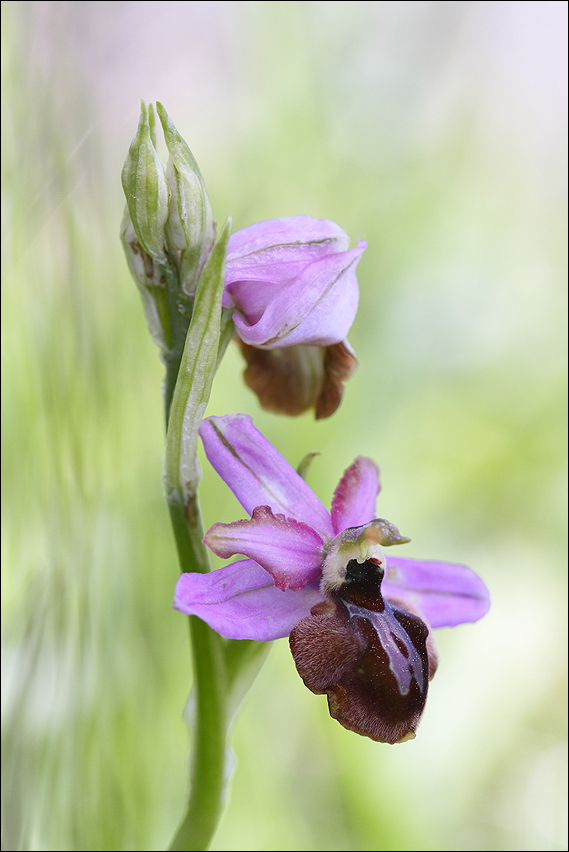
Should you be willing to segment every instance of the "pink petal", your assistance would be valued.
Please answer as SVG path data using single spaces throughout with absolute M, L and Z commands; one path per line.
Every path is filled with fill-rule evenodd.
M 293 216 L 259 222 L 231 234 L 228 246 L 225 277 L 227 293 L 232 293 L 232 282 L 243 280 L 273 280 L 286 284 L 294 280 L 307 265 L 326 255 L 346 251 L 349 247 L 349 237 L 337 224 L 329 220 L 315 219 L 309 216 Z
M 434 628 L 457 625 L 463 623 L 476 621 L 486 614 L 490 606 L 489 592 L 483 581 L 468 567 L 445 562 L 425 561 L 392 556 L 387 554 L 387 571 L 382 584 L 382 592 L 386 598 L 411 602 L 419 611 L 430 626 Z
M 224 302 L 225 307 L 236 307 L 243 315 L 248 325 L 253 325 L 259 321 L 269 303 L 286 284 L 283 280 L 268 280 L 264 278 L 254 280 L 242 279 L 226 285 L 224 292 L 227 296 Z
M 376 464 L 371 459 L 364 457 L 358 457 L 345 471 L 334 493 L 331 512 L 332 524 L 336 534 L 350 527 L 361 526 L 368 523 L 376 517 L 376 499 L 380 489 L 379 476 L 379 471 Z
M 243 560 L 228 565 L 209 574 L 187 573 L 181 575 L 176 586 L 173 607 L 185 613 L 198 616 L 219 633 L 227 638 L 269 641 L 287 636 L 298 621 L 308 616 L 312 607 L 322 599 L 317 583 L 311 583 L 300 591 L 282 591 L 276 588 L 269 574 L 252 560 Z
M 345 338 L 356 315 L 359 293 L 355 269 L 366 246 L 366 242 L 360 241 L 357 248 L 344 252 L 328 255 L 310 264 L 290 285 L 283 287 L 272 297 L 258 322 L 251 325 L 236 311 L 233 318 L 240 337 L 248 344 L 268 348 L 276 348 L 298 344 L 317 345 L 331 345 Z
M 254 427 L 250 416 L 238 414 L 204 419 L 199 429 L 208 460 L 233 492 L 241 504 L 250 515 L 257 506 L 268 505 L 275 514 L 280 513 L 311 526 L 323 537 L 333 536 L 330 514 L 305 482 L 258 430 Z
M 297 590 L 304 588 L 308 582 L 319 579 L 323 558 L 323 540 L 311 527 L 280 514 L 274 515 L 268 506 L 260 506 L 254 509 L 252 519 L 227 524 L 219 523 L 213 525 L 206 534 L 204 541 L 211 550 L 222 558 L 227 558 L 237 553 L 245 555 L 259 563 L 273 578 L 276 586 L 282 590 L 288 589 Z

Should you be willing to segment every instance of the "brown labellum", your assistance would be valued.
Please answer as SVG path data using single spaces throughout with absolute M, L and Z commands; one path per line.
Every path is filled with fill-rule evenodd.
M 275 413 L 297 415 L 314 406 L 316 420 L 328 417 L 339 407 L 344 391 L 343 382 L 350 378 L 358 363 L 346 341 L 328 346 L 317 346 L 297 345 L 286 348 L 260 349 L 249 345 L 237 338 L 242 353 L 247 363 L 244 375 L 245 383 L 258 397 L 262 407 Z
M 344 384 L 354 373 L 357 366 L 357 360 L 353 351 L 346 340 L 341 342 L 325 347 L 324 362 L 324 375 L 321 389 L 315 404 L 315 419 L 321 419 L 326 418 L 335 412 L 339 406 L 344 393 Z
M 381 594 L 382 568 L 371 561 L 360 563 L 353 560 L 348 565 L 344 584 L 311 610 L 311 615 L 296 624 L 290 635 L 290 647 L 299 673 L 310 690 L 318 694 L 327 693 L 330 714 L 347 728 L 379 742 L 396 743 L 413 738 L 426 702 L 429 678 L 434 673 L 436 658 L 427 640 L 428 628 L 422 620 L 398 602 L 384 600 Z

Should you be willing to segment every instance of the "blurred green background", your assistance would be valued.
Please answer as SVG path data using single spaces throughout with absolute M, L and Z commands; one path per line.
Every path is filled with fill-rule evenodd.
M 308 414 L 294 421 L 264 413 L 241 381 L 241 358 L 231 346 L 218 375 L 208 413 L 245 412 L 294 466 L 308 451 L 319 450 L 308 480 L 326 505 L 344 468 L 360 453 L 376 458 L 383 475 L 379 511 L 413 539 L 405 554 L 468 563 L 486 580 L 493 598 L 492 612 L 480 623 L 437 633 L 440 662 L 416 741 L 392 748 L 358 737 L 329 718 L 324 697 L 311 695 L 297 675 L 285 639 L 276 643 L 233 728 L 235 767 L 229 800 L 213 848 L 219 850 L 566 850 L 565 362 L 566 358 L 566 2 L 279 2 L 2 2 L 3 304 L 3 849 L 150 850 L 166 847 L 182 813 L 186 793 L 187 733 L 182 714 L 191 679 L 186 618 L 170 609 L 177 566 L 162 490 L 162 370 L 118 241 L 123 202 L 119 171 L 137 124 L 140 99 L 162 101 L 201 165 L 218 223 L 231 213 L 236 229 L 263 219 L 300 213 L 332 219 L 369 246 L 359 266 L 361 306 L 349 338 L 361 362 L 336 416 L 316 424 Z M 205 525 L 244 516 L 231 494 L 204 461 L 202 503 Z

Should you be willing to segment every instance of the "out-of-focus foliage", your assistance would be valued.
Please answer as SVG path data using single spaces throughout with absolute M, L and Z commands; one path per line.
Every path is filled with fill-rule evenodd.
M 3 332 L 3 849 L 164 849 L 181 815 L 185 794 L 187 736 L 182 714 L 191 678 L 185 618 L 170 609 L 177 568 L 161 487 L 163 436 L 160 365 L 117 239 L 123 204 L 119 171 L 137 124 L 140 98 L 162 101 L 199 161 L 219 224 L 231 213 L 235 229 L 265 218 L 301 214 L 328 218 L 370 245 L 358 268 L 362 306 L 349 337 L 361 362 L 338 413 L 327 421 L 281 419 L 263 412 L 240 380 L 240 355 L 230 346 L 216 381 L 208 413 L 244 411 L 294 465 L 309 451 L 320 450 L 308 482 L 326 502 L 343 469 L 360 453 L 374 457 L 382 469 L 380 512 L 413 539 L 407 555 L 467 562 L 486 580 L 494 608 L 480 624 L 437 633 L 441 660 L 417 739 L 399 747 L 380 746 L 341 729 L 298 678 L 285 641 L 277 642 L 234 727 L 233 742 L 237 760 L 228 804 L 213 849 L 553 850 L 566 848 L 565 821 L 565 279 L 566 216 L 565 3 L 195 2 L 191 3 L 3 2 L 3 81 Z M 204 523 L 235 520 L 243 512 L 202 457 Z

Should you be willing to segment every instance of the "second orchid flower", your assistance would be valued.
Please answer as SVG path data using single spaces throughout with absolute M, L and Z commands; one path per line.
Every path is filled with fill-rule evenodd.
M 343 382 L 351 377 L 358 363 L 346 337 L 356 315 L 359 295 L 356 268 L 367 243 L 360 240 L 356 248 L 349 249 L 350 238 L 335 222 L 303 216 L 294 216 L 260 222 L 238 231 L 231 236 L 228 247 L 223 307 L 233 308 L 233 318 L 241 350 L 247 362 L 244 378 L 249 387 L 256 393 L 262 406 L 272 412 L 296 415 L 314 406 L 316 419 L 327 417 L 337 409 L 343 395 Z

